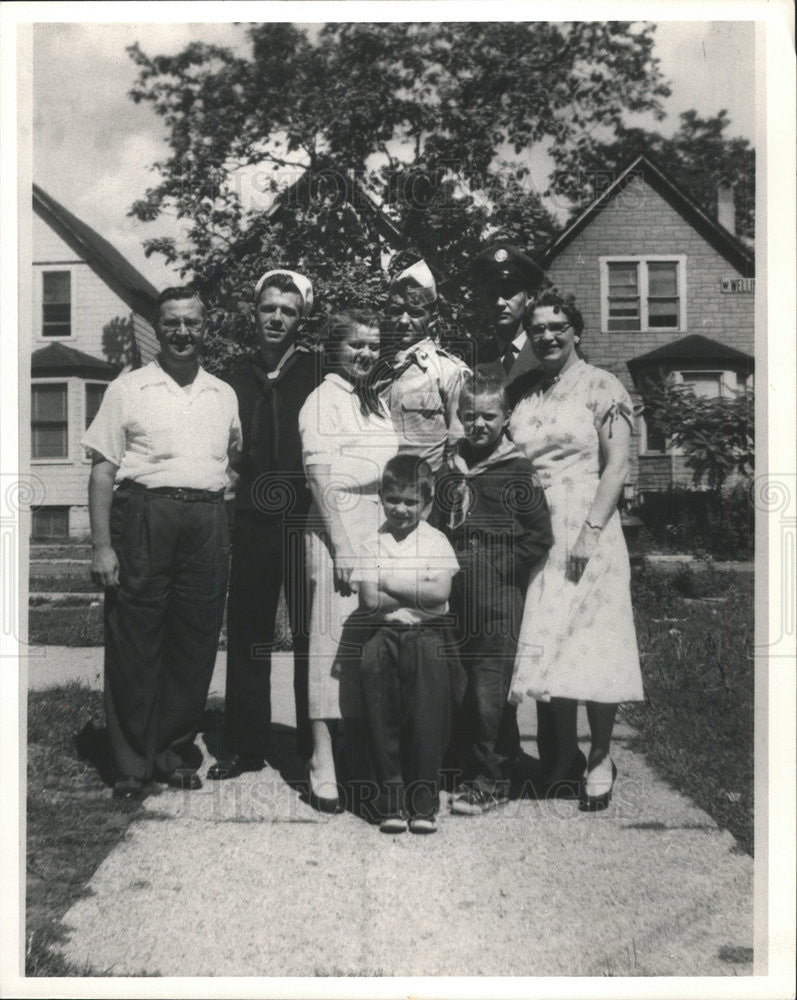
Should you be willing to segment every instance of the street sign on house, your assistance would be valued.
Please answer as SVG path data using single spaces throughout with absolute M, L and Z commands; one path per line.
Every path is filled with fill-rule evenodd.
M 754 293 L 755 287 L 755 278 L 730 278 L 721 280 L 720 288 L 722 293 Z

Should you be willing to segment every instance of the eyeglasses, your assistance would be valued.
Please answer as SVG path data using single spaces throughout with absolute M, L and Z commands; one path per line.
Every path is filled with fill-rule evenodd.
M 533 324 L 530 328 L 531 335 L 536 338 L 541 337 L 547 329 L 554 334 L 561 333 L 572 325 L 567 322 L 551 322 L 549 323 L 543 323 Z

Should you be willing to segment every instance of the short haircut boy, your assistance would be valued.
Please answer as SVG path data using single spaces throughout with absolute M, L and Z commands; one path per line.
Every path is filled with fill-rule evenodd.
M 459 407 L 461 413 L 462 407 L 462 398 L 466 397 L 472 399 L 481 396 L 487 396 L 500 400 L 501 406 L 504 413 L 508 413 L 510 408 L 508 397 L 503 381 L 497 374 L 487 371 L 478 370 L 471 373 L 467 373 L 464 378 L 460 395 Z
M 425 460 L 415 455 L 407 454 L 399 454 L 390 459 L 385 465 L 382 476 L 381 491 L 383 495 L 391 488 L 400 487 L 410 487 L 418 490 L 425 503 L 432 499 L 434 488 L 434 475 L 430 466 Z
M 453 687 L 461 683 L 447 619 L 451 578 L 460 570 L 457 558 L 445 535 L 421 518 L 422 510 L 433 498 L 433 473 L 428 463 L 416 455 L 404 454 L 393 457 L 384 467 L 381 492 L 386 515 L 385 525 L 362 543 L 350 582 L 360 593 L 360 617 L 366 622 L 360 661 L 360 675 L 371 756 L 379 787 L 376 809 L 385 832 L 398 833 L 409 827 L 415 832 L 434 832 L 438 806 L 439 772 L 448 741 Z M 412 492 L 423 504 L 413 499 L 410 526 L 403 532 L 391 527 L 392 492 L 405 492 L 404 508 L 410 507 L 406 493 Z

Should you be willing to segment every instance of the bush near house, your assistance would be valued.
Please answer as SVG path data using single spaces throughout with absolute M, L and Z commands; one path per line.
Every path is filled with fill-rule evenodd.
M 721 491 L 699 491 L 676 486 L 665 492 L 645 494 L 644 501 L 636 512 L 644 524 L 640 546 L 642 551 L 686 554 L 723 561 L 752 561 L 754 557 L 755 511 L 748 482 L 741 482 Z

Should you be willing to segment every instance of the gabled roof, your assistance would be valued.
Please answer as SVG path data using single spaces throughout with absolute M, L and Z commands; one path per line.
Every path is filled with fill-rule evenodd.
M 633 358 L 627 362 L 629 366 L 643 366 L 655 364 L 659 362 L 684 361 L 712 362 L 717 360 L 742 362 L 751 368 L 754 362 L 753 356 L 733 347 L 698 334 L 692 334 Z
M 406 243 L 401 233 L 363 186 L 355 177 L 335 173 L 335 183 L 342 182 L 342 192 L 347 202 L 354 208 L 368 217 L 381 237 L 395 248 L 404 248 Z M 293 204 L 301 204 L 300 198 L 312 195 L 311 186 L 315 175 L 309 168 L 292 184 L 279 193 L 265 214 L 268 219 L 274 219 Z M 318 177 L 325 177 L 325 171 L 318 172 Z
M 65 345 L 59 342 L 55 342 L 33 352 L 31 356 L 31 373 L 33 377 L 62 376 L 98 377 L 109 380 L 114 378 L 119 373 L 120 368 L 105 361 Z
M 544 264 L 547 268 L 562 251 L 629 182 L 640 176 L 678 212 L 730 263 L 745 277 L 755 276 L 754 251 L 714 219 L 657 164 L 644 154 L 632 161 L 605 191 L 588 206 L 586 210 L 569 225 L 546 252 Z
M 85 260 L 95 266 L 105 279 L 121 293 L 126 291 L 125 300 L 137 311 L 147 315 L 152 314 L 159 291 L 110 243 L 44 191 L 38 185 L 33 184 L 33 208 Z

